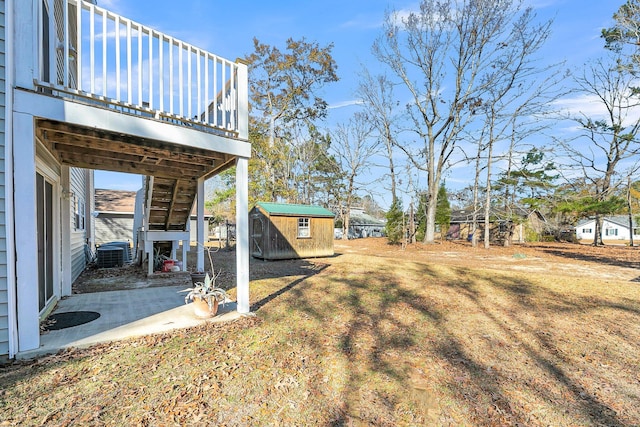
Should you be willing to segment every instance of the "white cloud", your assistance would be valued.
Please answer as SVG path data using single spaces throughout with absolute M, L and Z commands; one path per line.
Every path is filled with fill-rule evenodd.
M 356 105 L 360 105 L 364 104 L 364 101 L 355 99 L 357 100 L 350 100 L 338 102 L 334 104 L 332 104 L 327 107 L 330 109 L 334 109 L 353 106 Z
M 603 117 L 606 111 L 603 107 L 601 102 L 597 96 L 593 95 L 584 94 L 560 99 L 554 102 L 554 105 L 564 114 L 571 116 Z
M 593 119 L 608 119 L 608 112 L 602 102 L 597 96 L 590 94 L 584 94 L 572 97 L 564 98 L 554 102 L 555 107 L 559 109 L 562 114 L 571 117 L 580 118 L 587 117 Z M 623 125 L 628 125 L 637 122 L 640 118 L 640 107 L 627 109 L 626 115 L 623 111 Z M 575 131 L 580 130 L 579 126 L 566 128 L 566 130 Z

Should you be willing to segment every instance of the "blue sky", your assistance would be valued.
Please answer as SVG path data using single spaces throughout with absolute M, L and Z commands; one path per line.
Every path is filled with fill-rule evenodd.
M 357 86 L 357 74 L 363 64 L 372 68 L 378 67 L 370 54 L 373 41 L 379 35 L 385 12 L 389 10 L 407 11 L 417 9 L 418 1 L 392 0 L 387 1 L 371 0 L 316 1 L 298 0 L 257 1 L 245 0 L 228 1 L 208 0 L 98 0 L 98 5 L 228 59 L 243 57 L 252 52 L 254 36 L 266 44 L 282 47 L 287 38 L 305 39 L 323 44 L 334 43 L 333 56 L 337 63 L 340 81 L 326 88 L 323 94 L 331 107 L 327 125 L 347 120 L 357 107 L 350 106 L 355 99 L 354 91 Z M 551 37 L 541 55 L 543 61 L 554 62 L 565 60 L 567 68 L 578 68 L 588 60 L 603 53 L 603 43 L 599 36 L 602 28 L 611 25 L 613 14 L 624 0 L 527 0 L 526 4 L 533 6 L 541 19 L 554 19 Z M 96 187 L 135 190 L 141 183 L 140 177 L 96 171 Z M 570 99 L 565 105 L 575 105 Z

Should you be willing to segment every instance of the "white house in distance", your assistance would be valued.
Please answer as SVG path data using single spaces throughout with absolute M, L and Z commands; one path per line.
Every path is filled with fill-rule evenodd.
M 602 232 L 602 241 L 606 243 L 607 241 L 621 243 L 630 241 L 630 231 L 633 232 L 634 243 L 640 241 L 640 228 L 634 218 L 632 230 L 630 230 L 628 216 L 609 216 L 603 218 Z M 581 220 L 575 227 L 577 240 L 585 241 L 593 241 L 595 234 L 595 218 Z
M 227 60 L 100 7 L 95 0 L 0 0 L 0 184 L 0 358 L 11 358 L 40 346 L 39 321 L 51 311 L 57 300 L 71 293 L 71 283 L 85 266 L 84 247 L 95 242 L 90 230 L 94 207 L 92 171 L 97 169 L 145 175 L 143 234 L 145 252 L 153 251 L 153 241 L 189 241 L 188 217 L 195 202 L 198 217 L 197 240 L 204 243 L 204 179 L 236 165 L 238 312 L 249 312 L 248 192 L 247 169 L 251 150 L 248 141 L 248 88 L 246 64 Z M 198 254 L 198 268 L 205 266 L 202 249 Z

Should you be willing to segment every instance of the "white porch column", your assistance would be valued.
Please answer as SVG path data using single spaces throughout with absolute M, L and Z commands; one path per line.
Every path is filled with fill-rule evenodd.
M 39 334 L 38 280 L 37 255 L 38 251 L 36 227 L 37 222 L 36 213 L 36 181 L 34 120 L 32 115 L 21 113 L 14 113 L 13 117 L 14 135 L 19 139 L 14 146 L 14 191 L 15 213 L 15 228 L 19 234 L 19 244 L 16 244 L 16 271 L 18 334 L 18 352 L 39 348 L 40 343 Z
M 237 283 L 237 311 L 240 313 L 250 313 L 249 292 L 249 238 L 248 215 L 248 158 L 238 157 L 236 163 L 236 261 Z
M 204 271 L 204 249 L 205 235 L 204 212 L 205 195 L 204 192 L 204 178 L 199 178 L 197 185 L 197 223 L 196 227 L 197 241 L 197 266 L 196 264 L 197 271 Z

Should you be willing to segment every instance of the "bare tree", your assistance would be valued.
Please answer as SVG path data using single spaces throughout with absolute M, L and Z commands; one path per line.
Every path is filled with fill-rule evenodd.
M 427 223 L 424 242 L 434 242 L 437 196 L 442 176 L 450 166 L 455 148 L 459 143 L 461 134 L 475 119 L 473 112 L 483 101 L 488 89 L 499 83 L 494 79 L 500 75 L 491 73 L 494 60 L 519 47 L 505 44 L 503 35 L 510 23 L 519 20 L 519 6 L 513 0 L 450 0 L 438 1 L 422 0 L 418 12 L 412 12 L 405 18 L 400 18 L 398 13 L 388 13 L 382 35 L 375 43 L 373 50 L 378 59 L 389 67 L 400 80 L 411 100 L 407 107 L 407 115 L 418 138 L 419 144 L 397 144 L 414 167 L 426 174 L 427 192 Z
M 536 16 L 531 8 L 526 8 L 518 18 L 512 21 L 498 42 L 502 46 L 509 46 L 509 49 L 500 49 L 494 52 L 492 66 L 481 76 L 481 81 L 487 82 L 484 93 L 477 100 L 471 108 L 471 113 L 477 116 L 479 130 L 475 126 L 468 138 L 476 143 L 475 172 L 473 191 L 474 196 L 472 234 L 472 246 L 477 246 L 476 224 L 480 202 L 479 197 L 481 173 L 485 173 L 484 204 L 484 248 L 490 247 L 490 226 L 492 214 L 492 183 L 493 165 L 496 160 L 506 160 L 507 168 L 511 168 L 517 145 L 533 134 L 539 133 L 551 123 L 545 119 L 549 111 L 548 105 L 559 96 L 558 87 L 559 68 L 558 64 L 548 65 L 539 65 L 539 59 L 534 56 L 546 41 L 550 33 L 551 21 L 536 23 Z M 504 245 L 510 245 L 513 230 L 514 215 L 509 214 L 510 206 L 505 203 L 504 222 Z M 501 153 L 495 153 L 499 144 L 508 147 Z
M 347 124 L 339 124 L 332 133 L 332 139 L 331 150 L 336 160 L 340 165 L 344 175 L 345 183 L 345 189 L 343 219 L 343 239 L 347 239 L 350 219 L 350 211 L 358 191 L 368 183 L 360 180 L 365 172 L 372 166 L 373 158 L 379 151 L 380 141 L 371 137 L 372 131 L 372 125 L 367 115 L 356 112 Z
M 397 143 L 396 136 L 397 131 L 394 127 L 397 120 L 396 115 L 394 111 L 398 104 L 393 97 L 393 84 L 385 74 L 373 77 L 365 67 L 360 75 L 361 80 L 357 92 L 364 102 L 364 106 L 378 134 L 378 136 L 384 146 L 388 164 L 391 187 L 392 203 L 397 200 L 397 179 L 395 170 L 394 153 L 394 147 Z
M 640 106 L 640 94 L 635 85 L 636 79 L 619 66 L 619 61 L 616 56 L 607 61 L 600 59 L 585 67 L 581 74 L 576 77 L 577 93 L 585 96 L 599 105 L 601 112 L 594 114 L 580 113 L 572 119 L 579 124 L 581 133 L 577 139 L 562 143 L 569 156 L 590 188 L 589 203 L 583 203 L 583 215 L 593 214 L 596 218 L 594 245 L 601 244 L 602 216 L 616 212 L 624 203 L 624 199 L 617 195 L 624 187 L 630 177 L 639 170 L 640 142 L 637 137 L 640 130 L 640 116 L 637 111 Z

